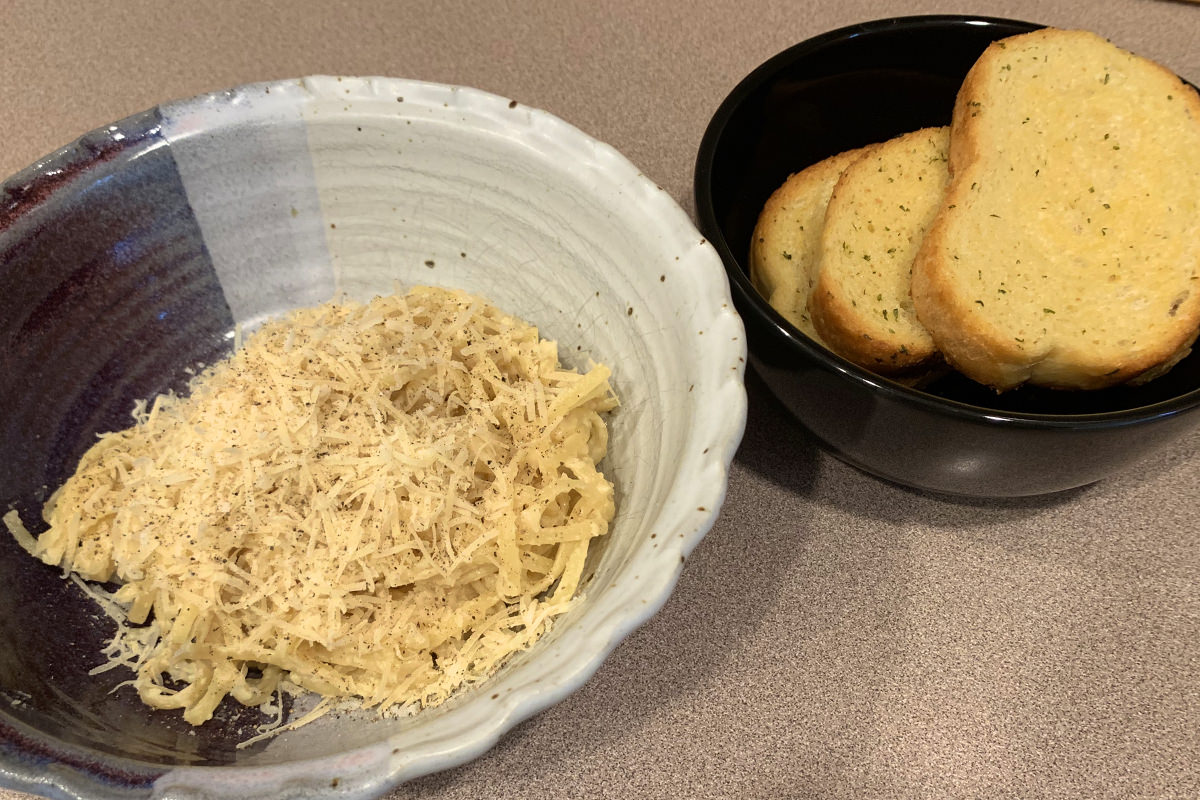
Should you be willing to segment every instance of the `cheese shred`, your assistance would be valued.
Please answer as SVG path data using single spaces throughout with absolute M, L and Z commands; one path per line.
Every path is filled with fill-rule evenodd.
M 606 533 L 614 512 L 613 486 L 596 467 L 608 448 L 602 413 L 616 407 L 607 368 L 597 364 L 583 374 L 560 367 L 555 343 L 540 339 L 536 328 L 462 292 L 421 287 L 364 304 L 339 300 L 268 323 L 231 356 L 194 377 L 188 396 L 162 395 L 135 407 L 133 428 L 102 435 L 42 511 L 49 528 L 34 540 L 13 510 L 3 518 L 20 545 L 37 557 L 89 581 L 120 583 L 113 593 L 77 581 L 118 625 L 97 671 L 124 665 L 142 701 L 155 708 L 179 708 L 194 726 L 209 720 L 224 697 L 267 709 L 284 686 L 323 694 L 322 703 L 350 699 L 381 710 L 430 706 L 491 675 L 509 656 L 530 646 L 575 600 L 590 542 Z

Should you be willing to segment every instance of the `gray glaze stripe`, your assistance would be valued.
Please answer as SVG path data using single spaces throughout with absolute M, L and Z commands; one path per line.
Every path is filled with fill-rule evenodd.
M 324 227 L 301 109 L 310 95 L 298 82 L 290 81 L 254 85 L 161 105 L 162 135 L 170 144 L 189 201 L 197 219 L 235 321 L 249 328 L 291 308 L 315 305 L 332 298 L 335 290 L 334 276 L 325 242 Z

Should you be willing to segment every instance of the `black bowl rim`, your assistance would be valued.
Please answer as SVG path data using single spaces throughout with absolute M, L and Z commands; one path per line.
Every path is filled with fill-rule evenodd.
M 711 189 L 714 156 L 728 123 L 745 99 L 783 67 L 834 42 L 895 29 L 950 28 L 966 25 L 984 27 L 1001 26 L 1029 31 L 1047 27 L 1041 23 L 981 15 L 935 14 L 883 18 L 857 23 L 808 38 L 772 56 L 743 78 L 722 101 L 706 128 L 699 147 L 694 174 L 694 197 L 699 226 L 721 256 L 732 286 L 747 299 L 754 312 L 762 316 L 788 344 L 793 354 L 805 356 L 821 367 L 867 385 L 888 399 L 978 423 L 1033 428 L 1059 428 L 1082 429 L 1129 425 L 1177 414 L 1200 407 L 1200 388 L 1150 405 L 1116 411 L 1075 414 L 1058 414 L 1006 411 L 957 401 L 913 389 L 870 372 L 810 341 L 761 297 L 731 249 L 716 218 Z

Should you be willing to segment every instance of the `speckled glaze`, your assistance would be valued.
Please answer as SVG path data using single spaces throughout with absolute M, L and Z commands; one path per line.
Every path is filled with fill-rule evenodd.
M 559 700 L 586 681 L 613 647 L 664 603 L 688 553 L 710 527 L 724 496 L 727 468 L 745 427 L 744 335 L 719 258 L 674 202 L 618 153 L 546 113 L 477 90 L 397 80 L 317 77 L 248 86 L 162 106 L 87 136 L 0 185 L 0 336 L 3 340 L 0 386 L 0 500 L 38 532 L 40 506 L 99 432 L 125 426 L 134 400 L 186 385 L 186 369 L 218 358 L 232 346 L 234 326 L 252 328 L 274 314 L 344 293 L 361 298 L 415 284 L 461 287 L 482 294 L 558 341 L 563 362 L 581 366 L 588 358 L 611 364 L 622 405 L 611 421 L 610 455 L 603 466 L 617 486 L 618 512 L 609 537 L 594 551 L 580 605 L 529 652 L 511 660 L 491 681 L 439 707 L 405 719 L 383 720 L 366 711 L 339 715 L 241 750 L 235 746 L 264 719 L 228 700 L 211 723 L 194 730 L 175 712 L 149 712 L 129 689 L 110 690 L 126 677 L 118 671 L 89 676 L 111 627 L 59 570 L 35 562 L 0 534 L 0 784 L 57 797 L 374 797 L 404 779 L 460 763 L 481 753 L 516 723 Z
M 1040 27 L 1029 22 L 947 15 L 877 20 L 825 33 L 778 54 L 746 77 L 721 104 L 705 133 L 696 162 L 695 193 L 699 223 L 725 261 L 737 305 L 747 325 L 752 363 L 781 402 L 835 455 L 878 476 L 913 487 L 962 496 L 991 497 L 1038 495 L 1086 485 L 1126 468 L 1200 423 L 1200 350 L 1196 350 L 1165 376 L 1140 387 L 1120 387 L 1094 392 L 1067 392 L 1025 387 L 1000 395 L 953 372 L 917 390 L 869 373 L 811 341 L 777 313 L 750 283 L 746 261 L 752 230 L 766 198 L 788 175 L 834 154 L 921 128 L 949 124 L 955 96 L 966 72 L 991 41 Z

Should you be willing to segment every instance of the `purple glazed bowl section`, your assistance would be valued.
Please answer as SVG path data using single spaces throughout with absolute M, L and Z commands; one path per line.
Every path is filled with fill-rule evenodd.
M 0 386 L 0 449 L 6 461 L 0 475 L 0 494 L 34 532 L 41 530 L 39 510 L 51 491 L 63 482 L 97 434 L 128 425 L 134 401 L 167 390 L 183 390 L 184 367 L 215 360 L 230 350 L 233 321 L 153 110 L 92 133 L 0 186 L 0 334 L 3 338 Z M 231 760 L 248 712 L 231 707 L 199 735 L 180 719 L 160 719 L 125 693 L 109 693 L 123 678 L 117 672 L 88 675 L 109 635 L 107 620 L 59 571 L 35 564 L 6 532 L 0 535 L 0 691 L 0 755 L 31 768 L 58 762 L 95 774 L 100 782 L 129 787 L 149 786 L 165 763 L 222 763 Z

